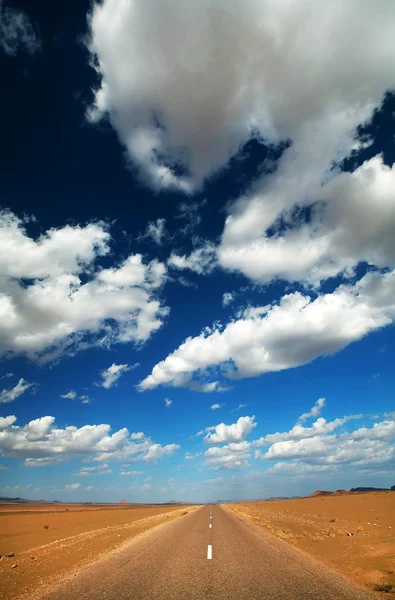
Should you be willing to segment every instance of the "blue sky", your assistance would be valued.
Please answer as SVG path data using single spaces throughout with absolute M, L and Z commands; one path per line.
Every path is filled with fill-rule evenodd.
M 0 495 L 78 501 L 193 501 L 309 494 L 317 489 L 394 484 L 394 446 L 395 194 L 394 4 L 383 0 L 361 9 L 359 1 L 327 6 L 288 0 L 286 12 L 273 2 L 224 2 L 132 1 L 30 3 L 0 2 L 0 60 L 3 77 L 0 200 Z

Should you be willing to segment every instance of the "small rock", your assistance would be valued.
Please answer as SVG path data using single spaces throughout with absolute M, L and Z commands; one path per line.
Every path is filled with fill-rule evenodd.
M 9 553 L 5 556 L 8 558 L 14 557 L 15 555 L 13 552 L 11 553 Z
M 30 559 L 35 560 L 35 557 L 33 556 L 30 557 L 32 558 Z
M 374 522 L 373 526 L 377 526 L 376 522 L 375 524 Z
M 14 564 L 13 566 L 12 564 L 12 569 L 14 569 L 18 567 L 18 564 Z
M 348 536 L 352 536 L 355 534 L 351 532 L 347 532 L 346 536 L 347 535 Z
M 122 535 L 118 534 L 118 538 L 122 537 L 120 536 Z

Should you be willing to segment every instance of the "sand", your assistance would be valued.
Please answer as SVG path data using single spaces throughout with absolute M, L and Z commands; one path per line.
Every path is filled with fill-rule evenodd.
M 0 504 L 0 598 L 6 600 L 29 598 L 39 589 L 47 589 L 69 574 L 107 554 L 153 527 L 179 517 L 191 508 L 176 506 L 119 505 L 11 504 Z M 14 557 L 7 558 L 5 554 L 14 553 Z
M 395 594 L 395 492 L 371 492 L 369 493 L 266 502 L 253 502 L 224 505 L 227 510 L 231 510 L 263 526 L 275 535 L 307 553 L 319 561 L 338 571 L 356 583 L 374 591 L 377 586 L 392 585 Z

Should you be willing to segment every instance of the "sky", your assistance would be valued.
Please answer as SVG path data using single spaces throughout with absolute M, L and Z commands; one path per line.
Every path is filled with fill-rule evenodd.
M 392 0 L 317 3 L 313 0 L 216 0 L 34 1 L 0 0 L 1 138 L 0 155 L 0 496 L 69 501 L 196 502 L 306 495 L 320 489 L 394 485 L 395 449 L 394 357 L 395 285 L 395 7 Z

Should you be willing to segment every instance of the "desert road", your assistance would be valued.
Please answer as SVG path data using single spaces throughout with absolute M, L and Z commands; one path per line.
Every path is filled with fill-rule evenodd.
M 207 505 L 199 508 L 176 520 L 146 534 L 141 538 L 115 554 L 88 567 L 45 596 L 45 600 L 69 600 L 74 597 L 83 600 L 197 600 L 201 599 L 230 600 L 282 600 L 286 599 L 305 600 L 367 600 L 373 596 L 356 587 L 340 576 L 319 565 L 281 540 L 219 507 Z

